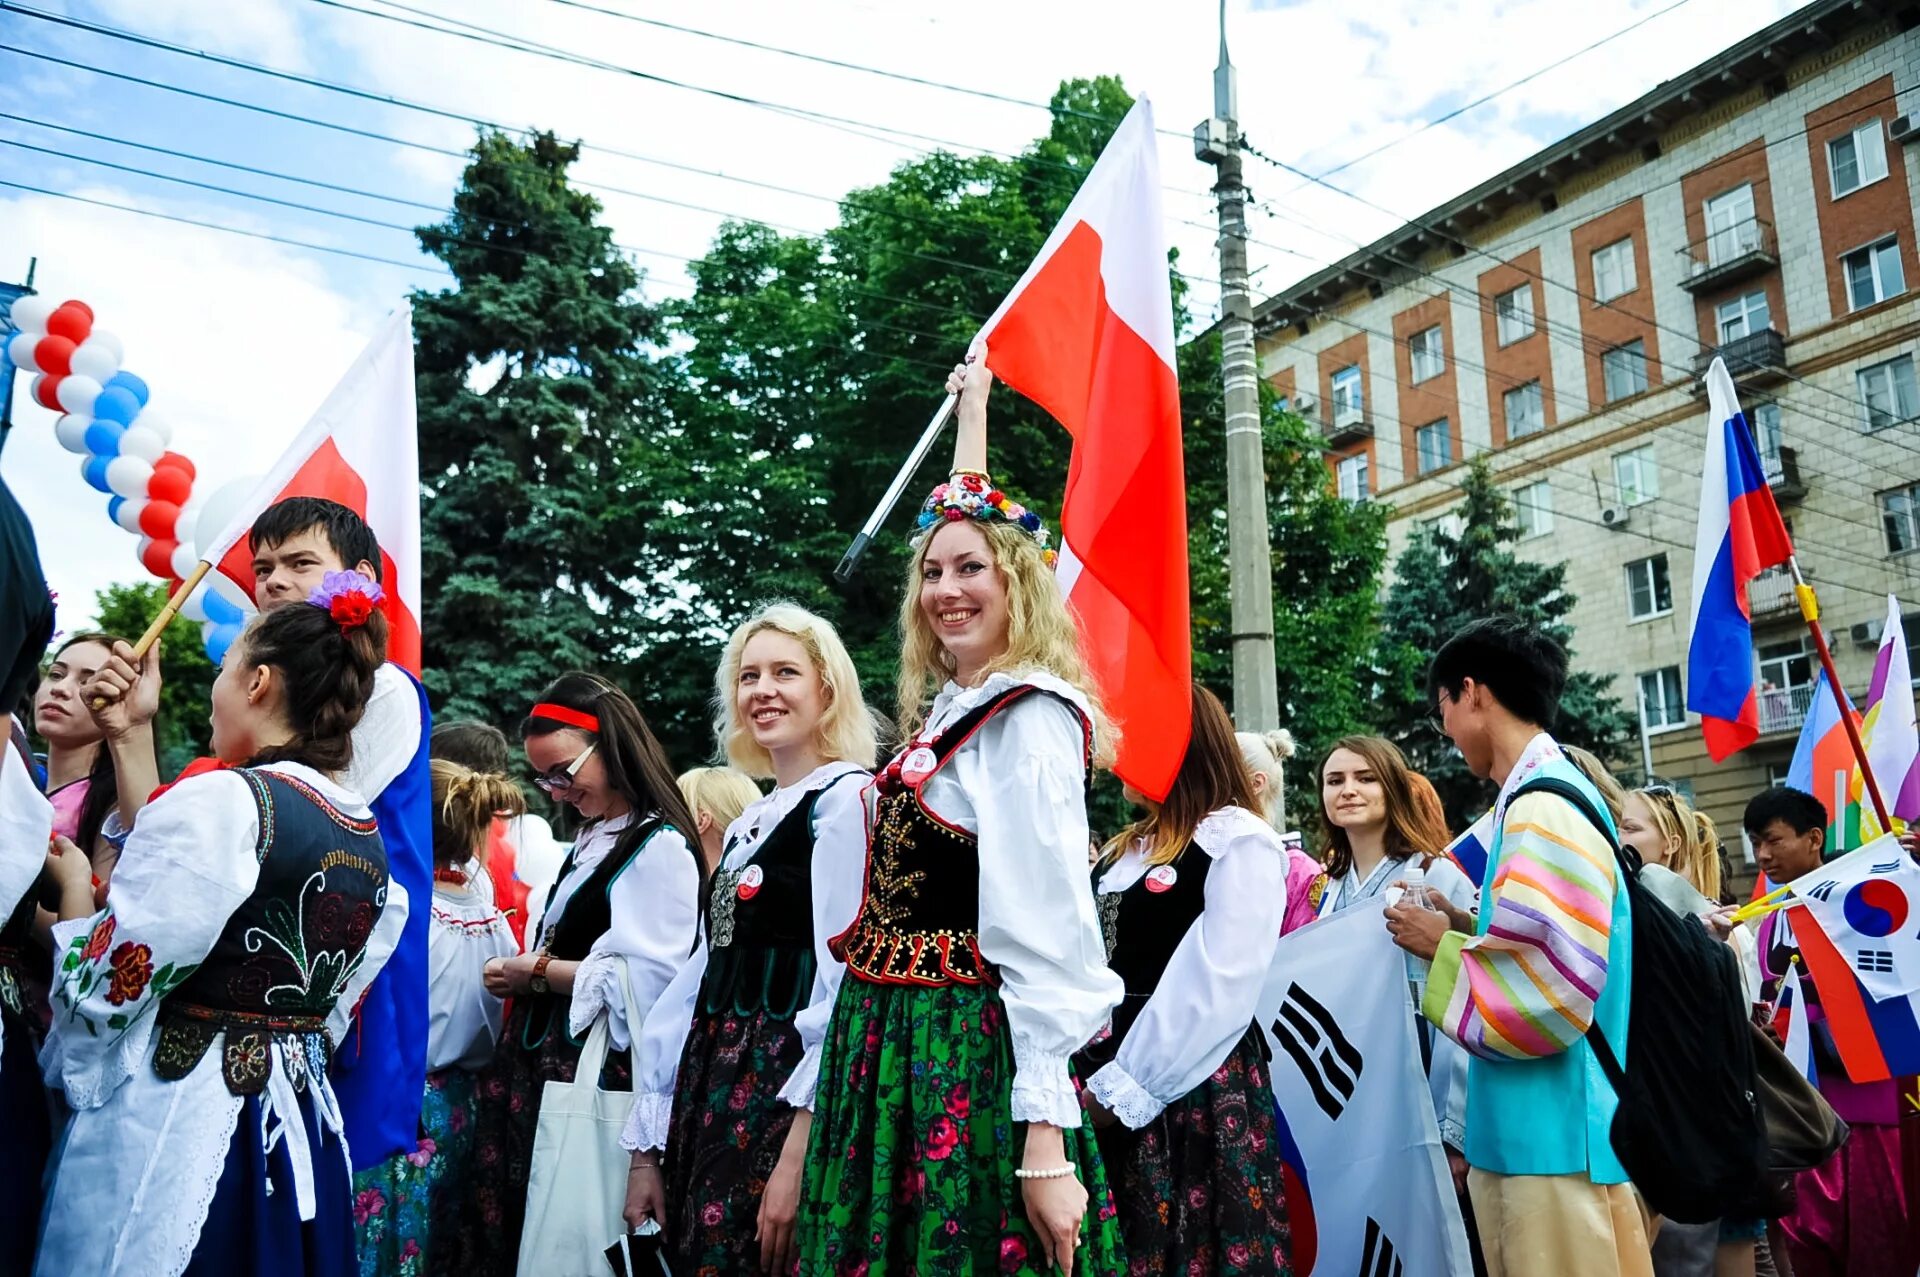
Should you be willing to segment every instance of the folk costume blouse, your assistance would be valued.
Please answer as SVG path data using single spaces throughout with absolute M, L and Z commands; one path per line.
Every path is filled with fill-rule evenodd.
M 1088 828 L 1084 805 L 1091 718 L 1086 698 L 1071 685 L 1044 671 L 992 674 L 977 688 L 948 683 L 936 698 L 919 738 L 927 740 L 980 705 L 1016 687 L 1030 686 L 1049 695 L 1027 695 L 990 717 L 922 787 L 918 801 L 935 817 L 978 838 L 979 884 L 978 948 L 982 958 L 995 969 L 1011 1035 L 1014 1068 L 1011 1119 L 1076 1128 L 1083 1116 L 1069 1070 L 1069 1058 L 1098 1032 L 1122 997 L 1122 982 L 1107 966 L 1087 873 Z M 813 1039 L 782 1098 L 812 1109 L 821 1055 L 821 1032 Z
M 76 1112 L 62 1144 L 42 1242 L 42 1256 L 59 1256 L 59 1272 L 164 1276 L 181 1273 L 195 1252 L 245 1101 L 230 1089 L 218 1042 L 176 1081 L 156 1072 L 160 1003 L 214 950 L 233 914 L 250 901 L 260 877 L 261 812 L 249 782 L 237 771 L 213 771 L 176 784 L 142 810 L 119 862 L 107 906 L 91 917 L 55 924 L 54 1025 L 42 1058 L 48 1084 L 62 1088 Z M 313 1169 L 298 1107 L 310 1098 L 331 1130 L 342 1131 L 338 1105 L 323 1068 L 314 1069 L 299 1048 L 278 1037 L 268 1044 L 271 1071 L 260 1097 L 264 1142 L 287 1142 L 302 1197 L 311 1197 Z M 405 889 L 389 877 L 386 898 L 356 966 L 330 970 L 325 952 L 308 954 L 311 979 L 335 981 L 339 991 L 325 1025 L 331 1041 L 343 1039 L 353 1006 L 393 952 L 409 912 Z M 298 763 L 278 763 L 259 769 L 305 785 L 346 819 L 371 822 L 368 806 L 334 780 Z
M 700 862 L 680 831 L 659 823 L 606 890 L 611 922 L 576 970 L 568 1024 L 573 1037 L 584 1037 L 601 1011 L 608 1013 L 613 1049 L 626 1049 L 642 1029 L 641 1024 L 629 1024 L 628 1001 L 643 1021 L 694 950 L 697 935 Z M 570 903 L 636 818 L 631 815 L 596 823 L 583 832 L 543 911 L 542 930 L 548 934 L 563 920 Z
M 1187 862 L 1198 853 L 1207 856 L 1202 909 L 1174 950 L 1155 989 L 1126 1032 L 1113 1060 L 1087 1078 L 1087 1088 L 1129 1128 L 1142 1128 L 1212 1074 L 1253 1025 L 1256 1004 L 1273 959 L 1287 905 L 1287 852 L 1279 836 L 1262 817 L 1231 805 L 1211 813 L 1195 828 L 1189 850 L 1174 865 L 1149 867 L 1143 847 L 1132 846 L 1101 874 L 1097 892 L 1103 905 L 1148 878 L 1145 891 L 1176 882 L 1178 873 L 1199 871 Z
M 49 800 L 40 792 L 25 758 L 10 740 L 0 739 L 0 922 L 5 922 L 33 887 L 45 862 L 45 854 L 55 812 Z M 0 982 L 11 982 L 14 974 L 8 969 L 0 968 Z M 0 1041 L 4 1041 L 4 1021 L 0 1018 Z M 8 998 L 10 991 L 0 987 L 0 998 Z
M 429 1022 L 427 1064 L 429 1074 L 452 1066 L 476 1071 L 492 1060 L 503 1020 L 504 1002 L 485 989 L 484 968 L 489 959 L 511 957 L 520 952 L 507 919 L 492 901 L 485 874 L 480 873 L 468 892 L 459 894 L 436 888 L 432 899 L 428 939 Z
M 810 867 L 814 969 L 807 1004 L 794 1017 L 795 1028 L 808 1051 L 823 1040 L 845 967 L 828 950 L 828 942 L 851 925 L 860 905 L 867 846 L 866 771 L 852 763 L 837 761 L 824 764 L 791 785 L 777 788 L 747 807 L 726 831 L 720 874 L 736 871 L 753 859 L 767 838 L 809 794 L 818 793 L 812 812 L 813 852 Z M 621 1141 L 629 1150 L 665 1148 L 678 1067 L 688 1037 L 711 956 L 709 943 L 702 943 L 662 995 L 641 1036 L 635 1075 L 635 1104 Z

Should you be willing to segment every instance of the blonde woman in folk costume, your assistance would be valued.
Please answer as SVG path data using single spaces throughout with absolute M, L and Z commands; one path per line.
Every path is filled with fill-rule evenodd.
M 1056 583 L 1041 521 L 1005 497 L 985 474 L 985 403 L 991 380 L 980 347 L 947 381 L 959 398 L 955 475 L 925 503 L 904 604 L 899 706 L 906 747 L 875 778 L 875 823 L 859 916 L 833 946 L 847 968 L 819 1055 L 814 1107 L 799 1215 L 800 1271 L 902 1277 L 906 1274 L 1116 1274 L 1123 1270 L 1115 1208 L 1070 1069 L 1070 1057 L 1102 1028 L 1123 993 L 1120 979 L 1107 969 L 1088 876 L 1084 789 L 1095 755 L 1113 744 Z

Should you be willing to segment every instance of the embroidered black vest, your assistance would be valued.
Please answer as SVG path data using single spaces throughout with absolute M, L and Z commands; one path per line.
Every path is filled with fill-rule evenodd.
M 832 942 L 832 951 L 845 962 L 850 976 L 875 983 L 932 986 L 991 983 L 997 979 L 978 949 L 979 883 L 978 843 L 975 835 L 940 820 L 920 802 L 920 790 L 994 714 L 1028 693 L 1054 694 L 1022 684 L 986 701 L 944 729 L 924 746 L 933 754 L 933 767 L 910 782 L 903 774 L 903 764 L 913 748 L 896 757 L 876 779 L 876 821 L 871 831 L 863 901 L 853 926 Z
M 1095 895 L 1110 968 L 1121 977 L 1126 992 L 1123 1001 L 1113 1012 L 1110 1037 L 1099 1044 L 1109 1060 L 1159 984 L 1175 952 L 1205 909 L 1205 885 L 1214 858 L 1191 841 L 1168 867 L 1174 880 L 1158 890 L 1153 869 L 1122 891 Z M 1095 870 L 1096 889 L 1105 867 Z
M 159 1043 L 154 1059 L 156 1073 L 170 1081 L 187 1076 L 224 1031 L 223 1072 L 229 1091 L 237 1095 L 256 1094 L 266 1087 L 273 1065 L 272 1043 L 278 1039 L 300 1049 L 287 1053 L 301 1085 L 306 1071 L 324 1072 L 332 1044 L 326 1040 L 325 1021 L 356 971 L 388 897 L 387 856 L 375 820 L 347 817 L 304 781 L 283 774 L 249 769 L 236 772 L 251 788 L 259 816 L 259 873 L 253 892 L 230 917 L 213 947 L 194 972 L 166 996 L 159 1007 Z
M 815 969 L 811 864 L 814 850 L 813 811 L 821 795 L 837 784 L 862 785 L 870 778 L 866 772 L 849 772 L 805 794 L 760 843 L 745 863 L 715 874 L 708 912 L 709 955 L 700 996 L 701 1014 L 753 1015 L 763 1010 L 780 1019 L 791 1018 L 809 999 Z

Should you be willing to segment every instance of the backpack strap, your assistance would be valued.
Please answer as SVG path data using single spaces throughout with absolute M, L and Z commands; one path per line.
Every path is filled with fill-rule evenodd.
M 1516 790 L 1508 805 L 1529 793 L 1540 792 L 1550 793 L 1572 805 L 1604 837 L 1613 853 L 1618 867 L 1630 884 L 1636 882 L 1641 865 L 1638 854 L 1620 843 L 1614 830 L 1581 790 L 1569 782 L 1554 776 L 1541 776 L 1529 780 Z M 1603 1072 L 1618 1095 L 1624 1094 L 1626 1081 L 1623 1065 L 1612 1049 L 1599 1025 L 1596 1000 L 1595 1017 L 1585 1035 Z

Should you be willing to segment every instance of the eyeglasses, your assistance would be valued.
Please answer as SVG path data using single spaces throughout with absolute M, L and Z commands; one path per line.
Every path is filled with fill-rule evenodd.
M 551 796 L 574 789 L 578 774 L 597 747 L 597 742 L 587 746 L 569 765 L 536 775 L 533 779 L 536 786 Z

